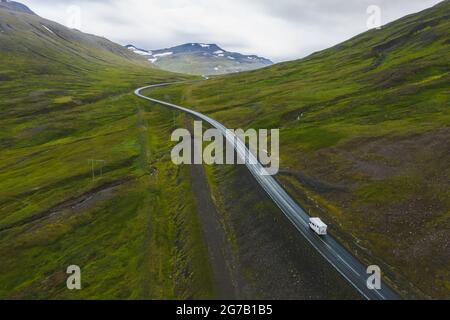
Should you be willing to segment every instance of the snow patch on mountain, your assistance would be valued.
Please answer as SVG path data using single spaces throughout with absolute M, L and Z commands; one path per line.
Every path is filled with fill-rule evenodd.
M 126 48 L 135 53 L 139 55 L 146 56 L 152 56 L 152 52 L 150 51 L 145 50 L 136 48 L 137 47 L 132 46 L 128 45 L 130 46 L 126 46 Z
M 41 25 L 43 28 L 52 34 L 55 34 L 51 29 L 44 25 Z
M 164 53 L 155 54 L 152 56 L 159 58 L 157 57 L 161 57 L 173 55 L 173 52 L 162 52 Z

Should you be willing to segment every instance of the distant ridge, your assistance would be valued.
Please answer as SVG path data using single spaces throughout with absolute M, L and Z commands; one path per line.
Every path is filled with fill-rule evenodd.
M 137 54 L 145 57 L 153 64 L 164 70 L 183 73 L 199 75 L 216 75 L 221 74 L 234 73 L 262 68 L 274 64 L 268 59 L 253 55 L 244 55 L 239 53 L 226 51 L 216 44 L 194 43 L 187 43 L 185 44 L 165 49 L 149 50 L 141 49 L 133 45 L 127 45 L 126 47 Z

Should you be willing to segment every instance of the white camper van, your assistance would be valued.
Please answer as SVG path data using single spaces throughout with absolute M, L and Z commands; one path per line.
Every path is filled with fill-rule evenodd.
M 327 230 L 328 226 L 319 218 L 310 218 L 310 222 L 309 224 L 312 230 L 313 230 L 319 235 L 327 235 Z

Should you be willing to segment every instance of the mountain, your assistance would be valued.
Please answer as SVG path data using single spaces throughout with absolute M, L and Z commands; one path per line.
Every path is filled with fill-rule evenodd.
M 239 53 L 229 52 L 221 48 L 215 44 L 189 43 L 165 49 L 151 50 L 152 51 L 137 48 L 131 44 L 125 47 L 139 55 L 144 56 L 153 64 L 164 70 L 175 72 L 197 75 L 216 75 L 240 72 L 262 68 L 273 64 L 270 60 L 253 55 L 243 55 Z
M 13 1 L 1 0 L 0 3 L 0 8 L 7 9 L 13 11 L 20 12 L 24 13 L 31 14 L 35 15 L 35 13 L 27 7 L 27 6 L 17 2 Z
M 69 89 L 69 84 L 74 82 L 88 84 L 94 88 L 98 79 L 106 80 L 113 75 L 115 79 L 120 73 L 124 79 L 138 73 L 143 77 L 149 73 L 156 78 L 170 76 L 167 72 L 160 70 L 149 64 L 147 60 L 112 42 L 107 39 L 68 28 L 55 22 L 36 16 L 28 7 L 16 2 L 0 2 L 0 9 L 0 79 L 10 81 L 2 85 L 16 85 L 25 88 L 29 85 L 31 89 L 38 85 L 53 85 L 58 79 L 64 81 L 67 85 L 65 89 Z M 129 86 L 122 83 L 115 83 L 113 90 L 117 86 Z M 0 113 L 6 111 L 1 109 Z M 110 89 L 105 88 L 105 92 Z
M 379 30 L 371 30 L 329 49 L 314 54 L 304 59 L 279 64 L 263 69 L 235 75 L 228 75 L 193 84 L 154 90 L 153 97 L 187 106 L 197 106 L 196 110 L 205 113 L 231 128 L 280 128 L 281 171 L 277 178 L 308 212 L 328 222 L 332 233 L 369 265 L 377 264 L 401 290 L 405 297 L 417 297 L 450 298 L 449 270 L 450 182 L 450 90 L 450 1 L 446 0 L 431 8 L 416 14 L 410 15 L 384 26 Z M 222 181 L 224 188 L 231 188 L 231 182 Z
M 11 63 L 22 63 L 25 59 L 29 68 L 36 65 L 45 65 L 49 66 L 59 64 L 65 64 L 73 69 L 79 69 L 82 65 L 90 62 L 101 65 L 107 63 L 131 63 L 147 67 L 145 59 L 138 57 L 122 47 L 104 38 L 83 33 L 77 30 L 73 30 L 54 22 L 47 20 L 36 15 L 24 5 L 14 2 L 1 2 L 0 7 L 0 37 L 1 45 L 0 50 L 3 59 L 11 59 Z

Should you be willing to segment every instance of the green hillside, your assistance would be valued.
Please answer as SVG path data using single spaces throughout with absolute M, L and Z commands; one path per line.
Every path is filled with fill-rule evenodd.
M 149 95 L 176 102 L 203 112 L 233 128 L 281 128 L 281 171 L 277 178 L 311 214 L 323 217 L 331 227 L 331 233 L 368 263 L 380 265 L 385 273 L 401 288 L 406 297 L 425 296 L 439 298 L 450 298 L 450 257 L 448 248 L 450 220 L 450 148 L 450 106 L 449 102 L 450 66 L 450 1 L 447 0 L 432 8 L 396 21 L 378 30 L 371 30 L 332 48 L 314 54 L 304 59 L 280 64 L 260 70 L 215 78 L 205 82 L 153 90 Z
M 188 77 L 153 69 L 146 60 L 105 39 L 72 30 L 34 15 L 0 8 L 0 195 L 0 299 L 126 299 L 211 298 L 214 293 L 206 250 L 196 214 L 196 204 L 189 182 L 187 169 L 175 167 L 165 155 L 171 153 L 167 138 L 178 120 L 169 110 L 151 107 L 131 94 L 134 89 L 145 84 L 180 80 Z M 71 265 L 79 265 L 82 269 L 83 291 L 69 291 L 66 287 L 66 268 Z

